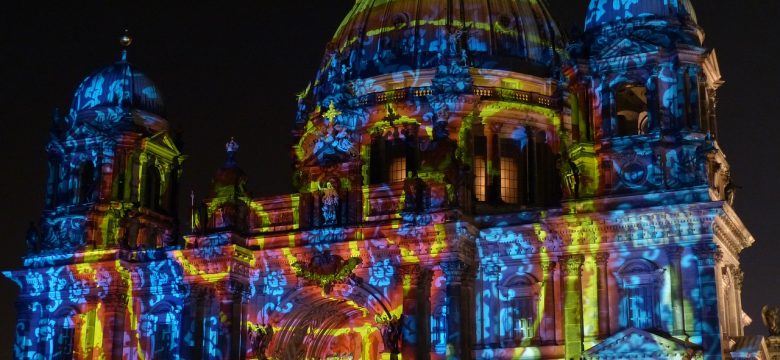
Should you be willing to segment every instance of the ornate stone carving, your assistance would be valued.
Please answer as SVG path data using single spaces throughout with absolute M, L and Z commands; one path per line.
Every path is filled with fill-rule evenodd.
M 583 257 L 580 255 L 567 255 L 560 258 L 561 265 L 561 269 L 564 276 L 580 276 L 581 268 L 583 264 Z
M 744 272 L 739 268 L 737 267 L 733 269 L 732 273 L 734 281 L 735 288 L 739 291 L 741 292 L 744 281 Z
M 469 269 L 469 265 L 459 260 L 450 260 L 450 261 L 441 262 L 440 266 L 442 271 L 446 277 L 446 281 L 449 283 L 455 283 L 462 282 L 466 273 Z
M 776 306 L 765 305 L 762 309 L 762 319 L 764 324 L 767 328 L 771 337 L 780 336 L 780 307 Z
M 394 355 L 400 354 L 400 347 L 402 331 L 402 319 L 391 315 L 390 318 L 383 321 L 377 321 L 381 323 L 381 333 L 385 351 L 390 353 L 392 358 L 398 358 Z
M 698 259 L 702 262 L 702 265 L 714 266 L 717 263 L 722 261 L 723 255 L 721 251 L 717 245 L 713 244 L 701 244 L 693 248 L 694 253 Z
M 610 254 L 608 253 L 597 253 L 594 258 L 597 265 L 602 266 L 607 265 Z
M 664 250 L 669 260 L 679 260 L 681 257 L 682 253 L 684 249 L 679 246 L 671 245 L 664 248 Z
M 308 264 L 302 264 L 298 262 L 292 264 L 293 269 L 298 277 L 314 282 L 321 286 L 326 293 L 330 293 L 334 284 L 345 280 L 351 275 L 353 270 L 363 261 L 360 258 L 356 257 L 345 260 L 338 255 L 331 254 L 329 249 L 312 257 Z
M 266 350 L 271 341 L 274 333 L 273 328 L 270 324 L 260 324 L 256 325 L 248 324 L 248 332 L 249 342 L 253 355 L 259 360 L 266 360 Z

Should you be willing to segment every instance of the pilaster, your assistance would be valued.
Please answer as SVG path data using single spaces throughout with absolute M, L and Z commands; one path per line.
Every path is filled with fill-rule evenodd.
M 469 337 L 469 314 L 466 299 L 470 285 L 467 277 L 471 266 L 460 260 L 451 260 L 440 263 L 440 266 L 446 278 L 446 295 L 447 317 L 447 346 L 454 348 L 456 358 L 466 360 L 471 359 L 471 343 Z
M 597 267 L 597 285 L 598 307 L 598 339 L 606 339 L 610 334 L 610 314 L 608 292 L 609 294 L 607 265 L 609 257 L 609 253 L 599 253 L 595 255 L 595 260 Z
M 698 328 L 702 338 L 702 346 L 705 360 L 710 359 L 720 359 L 722 351 L 721 346 L 721 333 L 718 312 L 718 298 L 716 284 L 716 266 L 718 262 L 722 260 L 722 254 L 715 244 L 702 244 L 693 249 L 698 262 L 698 278 L 700 295 L 699 312 L 700 319 Z
M 665 251 L 669 262 L 672 309 L 673 321 L 672 335 L 678 337 L 686 337 L 685 330 L 685 318 L 683 300 L 683 295 L 684 291 L 683 287 L 681 263 L 681 257 L 683 252 L 683 248 L 679 246 L 666 246 Z
M 583 333 L 581 279 L 581 274 L 583 262 L 583 257 L 580 255 L 568 255 L 561 258 L 561 278 L 563 286 L 564 312 L 563 316 L 564 324 L 564 340 L 565 354 L 566 358 L 570 358 L 579 359 L 583 349 Z

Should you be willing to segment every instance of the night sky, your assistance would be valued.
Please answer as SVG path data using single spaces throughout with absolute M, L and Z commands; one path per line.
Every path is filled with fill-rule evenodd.
M 200 196 L 207 194 L 212 173 L 224 162 L 224 143 L 233 135 L 240 144 L 239 163 L 249 176 L 249 188 L 256 197 L 292 192 L 289 149 L 296 105 L 294 96 L 313 79 L 327 42 L 355 0 L 255 1 L 231 2 L 231 6 L 206 6 L 195 2 L 61 1 L 49 6 L 33 1 L 12 0 L 0 6 L 0 214 L 0 269 L 19 268 L 25 249 L 25 233 L 29 223 L 38 219 L 44 203 L 46 159 L 44 150 L 53 109 L 68 110 L 73 92 L 84 76 L 119 59 L 118 36 L 124 28 L 129 28 L 135 40 L 129 51 L 129 60 L 155 81 L 163 93 L 174 130 L 183 132 L 184 152 L 190 156 L 184 167 L 180 198 L 186 213 L 190 189 Z M 775 37 L 780 1 L 693 0 L 701 25 L 707 34 L 706 45 L 716 48 L 725 85 L 719 93 L 720 144 L 728 157 L 736 184 L 742 187 L 736 198 L 736 210 L 758 241 L 741 255 L 745 276 L 743 306 L 754 321 L 749 333 L 764 334 L 759 308 L 766 303 L 780 303 L 780 281 L 775 263 L 780 247 L 777 237 L 780 191 L 773 184 L 780 182 L 780 151 L 774 136 L 780 133 L 779 67 L 771 54 L 780 54 L 780 42 Z M 6 279 L 0 279 L 0 358 L 10 357 L 13 343 L 15 285 Z M 582 24 L 587 0 L 550 0 L 552 11 L 564 32 Z

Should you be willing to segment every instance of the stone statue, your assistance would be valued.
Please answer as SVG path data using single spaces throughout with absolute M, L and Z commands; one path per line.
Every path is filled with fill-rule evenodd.
M 256 359 L 261 360 L 266 360 L 267 358 L 265 353 L 267 348 L 270 343 L 273 336 L 273 327 L 269 324 L 265 325 L 256 325 L 254 326 L 250 325 L 249 334 L 249 339 L 252 352 Z
M 386 351 L 391 353 L 390 359 L 397 359 L 397 356 L 400 352 L 400 343 L 402 331 L 402 322 L 400 318 L 393 316 L 383 325 L 381 332 L 385 350 Z
M 767 328 L 769 332 L 770 336 L 780 336 L 780 307 L 774 306 L 765 305 L 762 309 L 762 317 L 764 324 Z
M 26 236 L 26 241 L 27 249 L 28 253 L 32 253 L 37 252 L 40 240 L 40 234 L 35 224 L 31 222 L 28 228 Z
M 337 220 L 337 211 L 339 202 L 339 198 L 337 190 L 333 186 L 333 184 L 329 181 L 326 185 L 326 189 L 323 189 L 322 200 L 322 214 L 325 225 L 331 225 L 336 224 Z

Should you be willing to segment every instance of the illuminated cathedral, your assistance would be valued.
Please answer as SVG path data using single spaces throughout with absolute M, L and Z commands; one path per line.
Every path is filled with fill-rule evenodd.
M 54 116 L 47 151 L 49 172 L 43 217 L 29 229 L 24 268 L 3 273 L 19 286 L 14 354 L 17 359 L 733 359 L 749 317 L 742 311 L 739 253 L 755 241 L 733 210 L 734 188 L 726 158 L 719 148 L 715 97 L 722 82 L 715 51 L 706 47 L 690 0 L 591 0 L 581 33 L 564 36 L 542 0 L 358 0 L 334 34 L 313 82 L 298 97 L 298 114 L 291 114 L 295 193 L 267 198 L 250 198 L 241 164 L 240 137 L 227 142 L 224 165 L 213 176 L 210 196 L 179 210 L 179 175 L 187 169 L 187 158 L 171 133 L 159 87 L 123 57 L 83 79 L 66 114 Z M 179 225 L 180 214 L 191 214 L 191 223 Z

